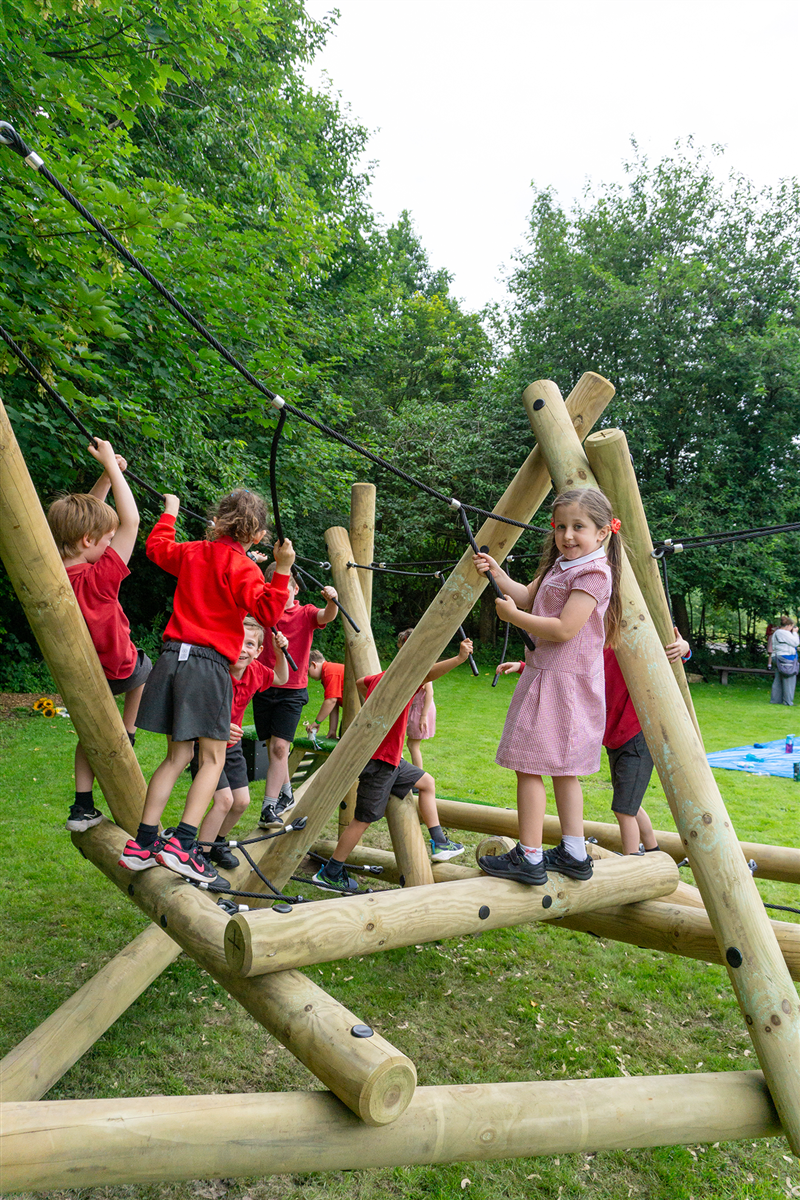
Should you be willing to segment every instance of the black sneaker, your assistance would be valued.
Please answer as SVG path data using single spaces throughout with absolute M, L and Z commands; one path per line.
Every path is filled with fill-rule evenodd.
M 227 844 L 224 839 L 217 839 L 214 845 L 208 850 L 203 852 L 205 857 L 212 863 L 224 870 L 232 870 L 239 866 L 239 860 L 233 853 Z
M 478 859 L 478 865 L 483 872 L 491 876 L 519 881 L 525 883 L 540 886 L 545 885 L 548 880 L 546 867 L 543 861 L 533 864 L 526 858 L 521 846 L 519 843 L 507 853 L 496 856 L 483 856 Z
M 258 824 L 262 828 L 270 828 L 282 826 L 283 822 L 277 812 L 277 803 L 275 804 L 265 804 L 262 809 Z
M 555 847 L 548 849 L 544 852 L 544 863 L 547 870 L 551 870 L 581 880 L 587 880 L 591 878 L 593 873 L 593 860 L 588 856 L 582 861 L 574 858 L 565 848 L 562 842 Z
M 95 808 L 88 811 L 76 805 L 72 805 L 70 809 L 68 818 L 65 825 L 66 830 L 73 832 L 84 832 L 100 823 L 104 818 L 104 814 Z
M 285 785 L 282 789 L 275 807 L 276 816 L 282 819 L 285 813 L 291 810 L 297 803 L 290 785 Z
M 312 878 L 317 882 L 325 884 L 329 887 L 345 893 L 355 893 L 358 889 L 358 883 L 348 875 L 347 871 L 343 868 L 340 874 L 336 876 L 327 875 L 326 864 L 323 864 Z

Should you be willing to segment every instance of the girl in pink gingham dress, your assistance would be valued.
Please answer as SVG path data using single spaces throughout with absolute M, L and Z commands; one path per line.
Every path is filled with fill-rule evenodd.
M 605 716 L 603 649 L 607 639 L 613 644 L 619 625 L 618 579 L 620 554 L 619 525 L 604 494 L 595 487 L 564 492 L 553 502 L 553 534 L 546 545 L 538 573 L 529 586 L 514 582 L 487 553 L 473 556 L 479 573 L 492 572 L 506 598 L 496 600 L 498 615 L 535 637 L 535 650 L 526 652 L 525 663 L 502 663 L 497 673 L 520 672 L 495 761 L 516 771 L 520 842 L 509 854 L 481 860 L 480 865 L 488 873 L 531 883 L 545 883 L 547 868 L 587 880 L 593 871 L 583 841 L 583 796 L 578 776 L 598 772 Z M 562 832 L 562 845 L 543 854 L 542 838 L 546 799 L 543 776 L 551 776 Z

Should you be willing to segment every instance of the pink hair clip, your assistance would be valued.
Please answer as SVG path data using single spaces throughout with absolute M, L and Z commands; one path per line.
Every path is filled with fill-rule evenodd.
M 619 533 L 621 526 L 621 521 L 617 518 L 612 518 L 610 524 L 611 532 L 615 534 Z

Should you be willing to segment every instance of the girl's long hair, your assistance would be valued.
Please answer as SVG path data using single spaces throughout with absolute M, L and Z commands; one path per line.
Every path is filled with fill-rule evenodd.
M 237 489 L 220 499 L 210 518 L 208 536 L 209 540 L 215 540 L 223 536 L 228 536 L 245 545 L 251 542 L 261 530 L 267 530 L 267 507 L 263 498 L 257 493 L 244 489 Z
M 551 505 L 551 514 L 559 507 L 577 504 L 581 512 L 600 529 L 612 522 L 613 510 L 605 494 L 598 488 L 589 487 L 568 490 L 557 495 Z M 622 550 L 621 534 L 612 532 L 606 542 L 606 556 L 611 571 L 612 591 L 605 617 L 606 644 L 614 648 L 618 644 L 621 619 L 621 601 L 619 590 Z M 533 582 L 540 580 L 552 567 L 559 556 L 553 530 L 546 537 L 539 565 Z

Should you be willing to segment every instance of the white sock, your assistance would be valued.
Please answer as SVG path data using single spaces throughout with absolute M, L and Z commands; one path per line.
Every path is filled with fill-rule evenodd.
M 586 857 L 585 841 L 583 837 L 562 835 L 562 843 L 569 854 L 582 863 Z
M 533 847 L 525 846 L 520 841 L 520 845 L 523 850 L 526 860 L 535 865 L 543 860 L 543 847 Z

